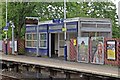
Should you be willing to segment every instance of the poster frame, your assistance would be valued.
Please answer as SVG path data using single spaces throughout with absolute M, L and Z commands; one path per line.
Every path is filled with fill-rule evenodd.
M 116 40 L 108 40 L 106 42 L 106 59 L 110 61 L 116 61 L 117 59 L 117 44 Z M 115 42 L 115 59 L 108 59 L 108 56 L 107 53 L 108 55 L 107 50 L 107 44 L 108 42 L 112 42 L 113 41 Z
M 104 37 L 103 36 L 93 37 L 90 38 L 90 63 L 92 63 L 92 64 L 102 64 L 102 65 L 105 64 L 105 53 L 104 52 L 105 52 L 105 47 L 104 47 Z M 92 39 L 102 38 L 102 47 L 103 49 L 102 49 L 102 63 L 98 63 L 93 61 L 93 59 L 95 54 L 93 55 L 93 53 L 92 53 L 92 49 L 94 48 L 92 46 L 93 43 L 92 43 Z M 99 44 L 99 42 L 97 44 Z M 96 46 L 97 47 L 97 45 Z M 101 42 L 101 41 L 100 41 Z M 93 56 L 92 55 L 93 55 Z
M 77 37 L 77 50 L 78 48 L 77 52 L 77 62 L 89 63 L 89 58 L 90 60 L 89 55 L 90 55 L 89 50 L 89 37 Z M 88 45 L 87 49 L 88 47 L 87 51 L 88 55 L 87 53 L 87 61 L 80 61 L 78 58 L 80 56 L 79 53 L 79 49 L 78 49 L 79 44 L 78 41 L 79 43 L 78 39 L 80 39 L 80 38 L 84 39 L 82 38 L 88 38 L 88 43 L 87 47 Z

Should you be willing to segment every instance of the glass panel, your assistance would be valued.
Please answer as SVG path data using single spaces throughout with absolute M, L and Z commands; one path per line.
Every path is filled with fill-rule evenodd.
M 40 47 L 46 47 L 46 41 L 40 41 Z
M 33 34 L 33 40 L 37 40 L 37 34 Z
M 100 33 L 100 36 L 109 37 L 109 33 L 107 32 L 104 32 Z
M 82 37 L 89 37 L 90 33 L 86 32 L 82 32 Z
M 72 39 L 76 39 L 77 37 L 77 33 L 69 33 L 69 40 Z
M 32 34 L 27 34 L 26 38 L 27 36 L 27 40 L 32 40 Z
M 46 33 L 42 33 L 41 35 L 40 33 L 40 40 L 46 40 Z
M 97 27 L 104 28 L 110 28 L 110 24 L 97 24 Z
M 60 33 L 60 40 L 64 40 L 64 34 L 62 33 Z
M 59 47 L 62 48 L 64 48 L 65 41 L 63 40 L 61 40 L 59 41 L 60 45 Z
M 27 45 L 27 47 L 31 47 L 32 46 L 31 41 L 26 41 Z
M 96 27 L 96 24 L 92 24 L 91 22 L 91 24 L 87 23 L 82 23 L 82 27 Z
M 33 41 L 33 47 L 36 47 L 37 45 L 37 41 Z

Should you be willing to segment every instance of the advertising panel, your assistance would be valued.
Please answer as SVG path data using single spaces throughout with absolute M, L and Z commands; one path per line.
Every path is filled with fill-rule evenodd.
M 107 59 L 114 60 L 116 59 L 116 56 L 115 58 L 116 54 L 115 41 L 107 41 Z
M 84 62 L 88 63 L 89 59 L 89 48 L 88 50 L 89 46 L 88 43 L 89 45 L 89 38 L 87 37 L 78 37 L 78 60 L 77 58 L 78 62 Z
M 90 61 L 91 63 L 100 64 L 104 64 L 104 38 L 102 37 L 91 37 L 91 45 L 90 52 L 91 50 L 90 55 Z

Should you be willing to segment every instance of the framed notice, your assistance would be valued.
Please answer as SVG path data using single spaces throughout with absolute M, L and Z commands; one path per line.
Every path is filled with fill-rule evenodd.
M 89 46 L 89 38 L 87 37 L 78 37 L 78 58 L 77 56 L 78 60 L 77 58 L 78 62 L 84 62 L 88 63 L 89 59 L 89 50 L 88 52 Z
M 96 64 L 104 64 L 104 37 L 91 37 L 91 49 L 90 58 L 91 56 L 90 61 L 90 62 Z
M 107 41 L 107 59 L 114 60 L 116 59 L 116 49 L 115 45 L 116 47 L 116 43 L 113 39 L 113 41 Z

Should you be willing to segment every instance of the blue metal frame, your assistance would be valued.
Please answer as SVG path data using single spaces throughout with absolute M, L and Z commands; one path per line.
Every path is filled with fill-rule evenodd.
M 39 30 L 39 32 L 47 32 L 47 30 L 48 26 L 45 24 L 41 24 L 43 25 L 39 25 L 39 27 L 46 27 L 46 30 Z
M 49 34 L 48 29 L 49 29 L 47 24 L 47 55 L 49 58 Z
M 47 56 L 47 49 L 39 48 L 39 54 L 43 56 Z M 26 52 L 30 52 L 31 53 L 36 54 L 36 50 L 38 49 L 34 48 L 25 48 Z

